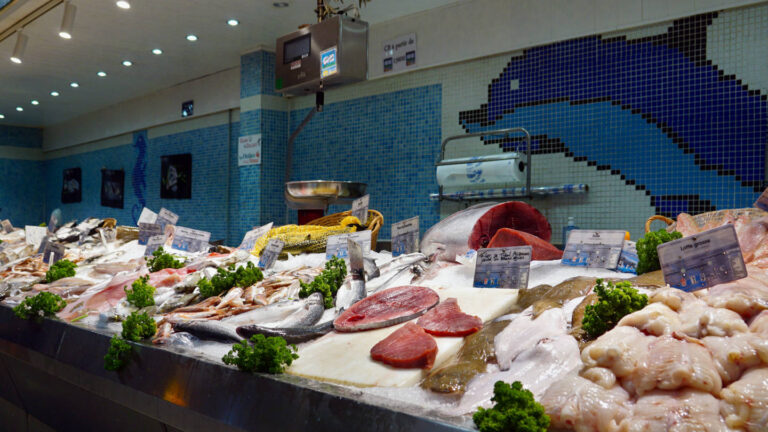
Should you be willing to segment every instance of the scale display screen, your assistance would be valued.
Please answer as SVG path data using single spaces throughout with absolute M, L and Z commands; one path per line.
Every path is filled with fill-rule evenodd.
M 283 63 L 288 64 L 309 56 L 311 43 L 311 34 L 306 34 L 285 43 L 283 47 L 284 50 L 283 55 Z

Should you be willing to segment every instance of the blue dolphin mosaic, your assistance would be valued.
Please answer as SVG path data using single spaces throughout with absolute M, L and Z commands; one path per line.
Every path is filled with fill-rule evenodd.
M 658 214 L 675 216 L 680 212 L 697 213 L 732 207 L 750 207 L 764 186 L 766 147 L 768 140 L 768 104 L 766 96 L 742 83 L 736 76 L 726 74 L 706 58 L 707 28 L 717 16 L 717 12 L 676 20 L 664 34 L 631 40 L 621 37 L 590 36 L 528 49 L 512 59 L 500 75 L 488 86 L 488 102 L 477 109 L 460 112 L 459 123 L 469 133 L 521 125 L 533 134 L 533 154 L 558 153 L 619 176 L 629 186 L 646 192 Z M 487 136 L 483 143 L 498 145 L 505 151 L 516 151 L 521 139 Z

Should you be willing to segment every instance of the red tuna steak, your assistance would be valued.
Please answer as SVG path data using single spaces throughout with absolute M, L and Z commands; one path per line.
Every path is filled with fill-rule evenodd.
M 386 327 L 410 320 L 419 316 L 437 304 L 439 300 L 438 294 L 430 288 L 415 286 L 401 286 L 384 290 L 365 298 L 354 304 L 335 319 L 333 324 L 337 332 L 352 332 Z
M 462 312 L 456 298 L 448 298 L 419 318 L 416 324 L 423 328 L 426 332 L 435 336 L 465 336 L 473 333 L 481 329 L 483 325 L 482 321 L 479 317 L 470 315 Z
M 438 350 L 436 341 L 419 326 L 411 322 L 406 324 L 375 345 L 370 351 L 372 359 L 397 368 L 416 368 L 429 369 L 433 366 Z
M 492 207 L 480 217 L 474 225 L 468 241 L 468 247 L 475 250 L 487 247 L 497 231 L 503 228 L 509 228 L 532 234 L 547 242 L 551 240 L 551 227 L 548 221 L 538 210 L 526 203 L 518 201 L 510 201 Z
M 489 248 L 502 247 L 521 246 L 530 245 L 532 248 L 532 260 L 554 260 L 562 258 L 563 251 L 558 249 L 548 242 L 534 235 L 513 229 L 503 228 L 496 232 L 487 247 Z

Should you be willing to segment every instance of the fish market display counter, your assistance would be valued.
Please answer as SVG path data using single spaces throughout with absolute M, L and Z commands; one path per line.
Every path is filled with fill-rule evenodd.
M 396 411 L 377 404 L 359 401 L 360 392 L 349 388 L 286 375 L 273 376 L 245 374 L 229 367 L 146 344 L 136 346 L 135 360 L 119 373 L 105 371 L 102 357 L 109 345 L 109 336 L 80 326 L 47 319 L 41 323 L 17 319 L 9 307 L 0 305 L 0 417 L 3 430 L 108 430 L 112 431 L 223 430 L 280 430 L 289 431 L 382 430 L 447 431 L 464 430 L 463 426 L 447 418 L 425 417 L 415 412 Z

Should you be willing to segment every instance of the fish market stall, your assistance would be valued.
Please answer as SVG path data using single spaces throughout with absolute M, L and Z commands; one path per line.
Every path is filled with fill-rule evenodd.
M 395 253 L 371 250 L 371 228 L 382 220 L 363 221 L 349 213 L 335 219 L 339 225 L 266 227 L 250 232 L 237 249 L 193 241 L 199 234 L 169 224 L 175 235 L 147 235 L 154 227 L 111 227 L 98 218 L 69 224 L 36 237 L 31 227 L 1 235 L 0 304 L 0 414 L 21 426 L 39 422 L 60 429 L 104 427 L 114 429 L 247 430 L 499 430 L 498 423 L 515 411 L 530 418 L 542 430 L 631 430 L 639 424 L 645 429 L 763 430 L 768 409 L 768 260 L 768 215 L 758 210 L 721 212 L 709 217 L 680 215 L 673 227 L 648 234 L 634 246 L 621 231 L 573 232 L 564 251 L 552 246 L 549 222 L 530 204 L 515 202 L 480 204 L 456 213 L 430 228 L 421 240 L 420 249 Z M 667 255 L 672 245 L 704 245 L 712 235 L 729 259 L 729 272 L 705 268 L 709 286 L 686 268 L 678 281 L 677 256 Z M 576 241 L 600 233 L 601 242 Z M 511 399 L 529 401 L 523 406 L 506 406 Z

